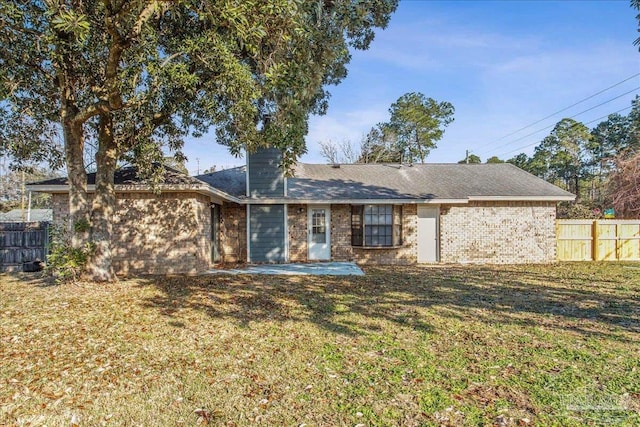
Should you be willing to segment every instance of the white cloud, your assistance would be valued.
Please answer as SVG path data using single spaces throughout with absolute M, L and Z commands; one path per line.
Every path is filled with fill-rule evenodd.
M 549 132 L 544 131 L 517 142 L 513 140 L 572 115 L 640 85 L 640 78 L 622 85 L 568 111 L 508 138 L 500 138 L 613 84 L 639 71 L 638 53 L 632 42 L 637 25 L 630 14 L 626 22 L 631 23 L 627 34 L 617 29 L 625 25 L 622 18 L 609 18 L 588 10 L 623 8 L 617 4 L 604 6 L 595 2 L 582 6 L 569 2 L 539 5 L 534 1 L 522 6 L 507 2 L 489 3 L 475 2 L 463 8 L 454 3 L 402 2 L 388 29 L 379 32 L 368 51 L 354 52 L 348 78 L 339 86 L 330 88 L 332 95 L 327 116 L 311 118 L 307 139 L 308 153 L 301 160 L 309 162 L 323 162 L 317 142 L 329 140 L 357 142 L 376 123 L 387 120 L 389 105 L 405 92 L 418 91 L 435 98 L 452 102 L 456 108 L 455 119 L 428 160 L 442 162 L 454 162 L 464 157 L 465 148 L 481 154 L 482 159 L 531 143 L 528 151 Z M 225 147 L 197 143 L 189 144 L 190 170 L 195 168 L 194 157 L 200 157 L 200 164 L 243 164 L 245 159 L 236 159 L 228 154 Z M 632 94 L 578 117 L 582 121 L 586 122 L 629 105 Z M 549 16 L 542 11 L 561 8 L 564 14 Z M 567 13 L 575 7 L 581 12 L 573 17 Z M 498 12 L 508 10 L 511 14 L 492 16 L 494 10 Z M 486 151 L 505 144 L 509 147 L 492 152 Z M 532 16 L 519 10 L 525 8 Z

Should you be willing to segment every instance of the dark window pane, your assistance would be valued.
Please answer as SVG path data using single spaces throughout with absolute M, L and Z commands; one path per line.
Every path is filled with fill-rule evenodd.
M 316 232 L 314 231 L 312 235 L 312 241 L 315 243 L 326 243 L 326 234 L 324 231 L 320 232 Z M 324 228 L 321 229 L 324 230 Z
M 351 240 L 353 246 L 362 246 L 363 244 L 363 206 L 359 205 L 353 205 L 352 208 L 351 222 L 352 220 L 351 229 Z
M 361 240 L 365 246 L 393 246 L 401 244 L 402 219 L 401 206 L 387 205 L 369 205 L 361 207 L 364 224 L 360 224 Z M 352 207 L 352 243 L 356 229 L 357 218 L 353 214 L 355 207 Z

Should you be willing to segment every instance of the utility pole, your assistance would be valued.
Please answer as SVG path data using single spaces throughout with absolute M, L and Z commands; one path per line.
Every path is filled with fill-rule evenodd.
M 465 163 L 468 164 L 469 164 L 469 151 L 467 148 L 465 158 Z
M 199 158 L 196 158 L 197 166 L 197 175 L 200 175 Z

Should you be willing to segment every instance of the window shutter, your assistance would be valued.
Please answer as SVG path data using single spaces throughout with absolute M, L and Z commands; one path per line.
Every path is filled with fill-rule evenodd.
M 352 205 L 351 222 L 351 242 L 352 246 L 363 246 L 363 205 Z
M 402 205 L 393 205 L 393 246 L 400 246 L 402 243 Z

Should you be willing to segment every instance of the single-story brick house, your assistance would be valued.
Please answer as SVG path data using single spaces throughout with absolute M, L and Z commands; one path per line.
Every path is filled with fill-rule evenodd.
M 114 218 L 114 266 L 120 274 L 143 273 L 198 273 L 214 268 L 217 263 L 309 262 L 325 260 L 388 264 L 436 263 L 547 263 L 556 260 L 555 222 L 557 202 L 573 200 L 575 196 L 510 164 L 353 164 L 345 165 L 297 164 L 291 177 L 286 177 L 278 166 L 282 158 L 276 149 L 265 149 L 249 155 L 246 166 L 190 177 L 168 168 L 159 194 L 139 180 L 133 168 L 123 168 L 116 173 L 117 208 Z M 62 178 L 31 184 L 30 190 L 53 193 L 54 221 L 63 221 L 68 215 L 68 182 Z M 89 192 L 94 188 L 95 174 L 88 174 Z

